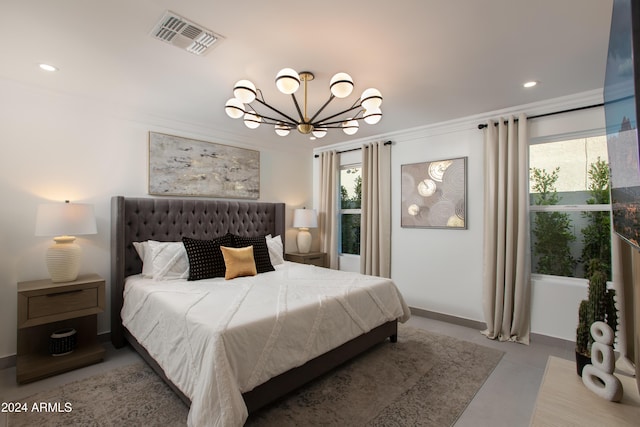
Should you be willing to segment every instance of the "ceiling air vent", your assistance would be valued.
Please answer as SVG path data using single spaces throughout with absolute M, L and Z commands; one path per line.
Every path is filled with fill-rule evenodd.
M 217 42 L 222 40 L 221 36 L 170 11 L 167 11 L 153 29 L 151 35 L 155 38 L 178 47 L 196 55 L 204 55 Z

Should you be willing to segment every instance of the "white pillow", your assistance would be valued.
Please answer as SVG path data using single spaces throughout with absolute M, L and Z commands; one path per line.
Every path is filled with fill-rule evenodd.
M 146 241 L 144 242 L 133 242 L 133 245 L 137 253 L 142 261 L 144 261 L 144 257 L 146 248 L 147 247 L 147 243 Z
M 266 236 L 266 241 L 271 262 L 273 266 L 284 263 L 283 252 L 283 246 L 282 239 L 280 235 L 273 237 L 272 238 L 270 234 Z
M 153 265 L 150 259 L 148 263 L 144 261 L 146 261 L 145 254 L 150 253 L 148 249 L 148 241 L 142 242 L 132 242 L 135 249 L 143 263 L 142 276 L 144 277 L 153 278 Z
M 143 263 L 142 276 L 156 280 L 183 279 L 188 278 L 189 272 L 189 265 L 186 251 L 182 242 L 160 242 L 151 240 L 138 245 L 133 244 L 139 254 L 143 252 Z

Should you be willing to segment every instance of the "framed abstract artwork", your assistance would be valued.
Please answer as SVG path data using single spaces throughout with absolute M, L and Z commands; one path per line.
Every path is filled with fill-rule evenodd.
M 467 169 L 467 157 L 457 158 L 401 165 L 401 227 L 428 228 L 467 229 L 466 205 Z
M 149 132 L 149 194 L 154 195 L 181 196 L 193 196 L 246 199 L 258 199 L 260 192 L 260 151 L 246 149 L 159 133 Z

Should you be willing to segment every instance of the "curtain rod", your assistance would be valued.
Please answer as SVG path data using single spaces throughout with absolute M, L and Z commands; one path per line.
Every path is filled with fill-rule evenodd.
M 341 151 L 336 152 L 339 154 L 360 150 L 361 150 L 361 147 L 357 147 L 359 148 L 355 148 Z M 387 141 L 382 145 L 392 145 L 392 141 Z M 318 158 L 320 155 L 315 153 L 314 158 Z
M 604 106 L 604 103 L 598 103 L 600 104 L 595 104 L 587 106 L 580 107 L 569 109 L 548 113 L 536 115 L 528 117 L 528 119 L 533 119 L 538 118 L 555 115 L 565 113 L 578 111 L 593 108 L 600 107 Z M 485 124 L 479 124 L 477 129 L 484 129 L 489 125 Z M 505 119 L 504 124 L 509 123 Z M 513 121 L 518 121 L 517 117 Z M 497 127 L 498 122 L 494 123 Z

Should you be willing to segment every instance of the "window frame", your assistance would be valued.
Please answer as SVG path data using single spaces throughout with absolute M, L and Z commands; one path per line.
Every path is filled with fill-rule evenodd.
M 531 213 L 538 212 L 608 212 L 611 216 L 612 208 L 611 203 L 607 204 L 582 204 L 550 205 L 537 205 L 531 204 L 531 195 L 536 193 L 527 192 L 529 199 L 527 215 L 527 223 L 529 229 L 531 222 Z M 540 138 L 530 138 L 528 146 L 560 142 L 584 138 L 601 137 L 606 137 L 606 130 L 602 128 L 584 131 L 550 135 Z M 588 279 L 579 277 L 563 276 L 540 273 L 533 273 L 533 247 L 532 230 L 528 229 L 528 248 L 531 267 L 531 279 L 537 281 L 550 281 L 555 283 L 562 282 L 569 284 L 575 284 L 583 286 L 588 286 Z M 530 155 L 530 150 L 527 148 L 527 163 L 528 167 L 527 182 L 527 188 L 530 189 L 530 183 L 531 179 L 530 172 L 531 168 Z M 613 244 L 614 232 L 612 228 L 610 233 L 611 241 L 611 250 L 613 251 Z M 580 239 L 580 233 L 575 237 Z M 606 282 L 611 286 L 611 282 Z
M 356 168 L 360 169 L 360 177 L 362 172 L 362 162 L 355 162 L 347 164 L 340 164 L 338 174 L 339 177 L 338 182 L 338 213 L 338 225 L 339 223 L 338 232 L 338 256 L 360 257 L 360 253 L 354 254 L 342 252 L 342 218 L 344 214 L 354 214 L 362 215 L 362 208 L 354 209 L 342 209 L 342 202 L 341 194 L 342 182 L 342 171 L 349 169 Z M 361 228 L 362 222 L 360 221 L 359 227 Z

